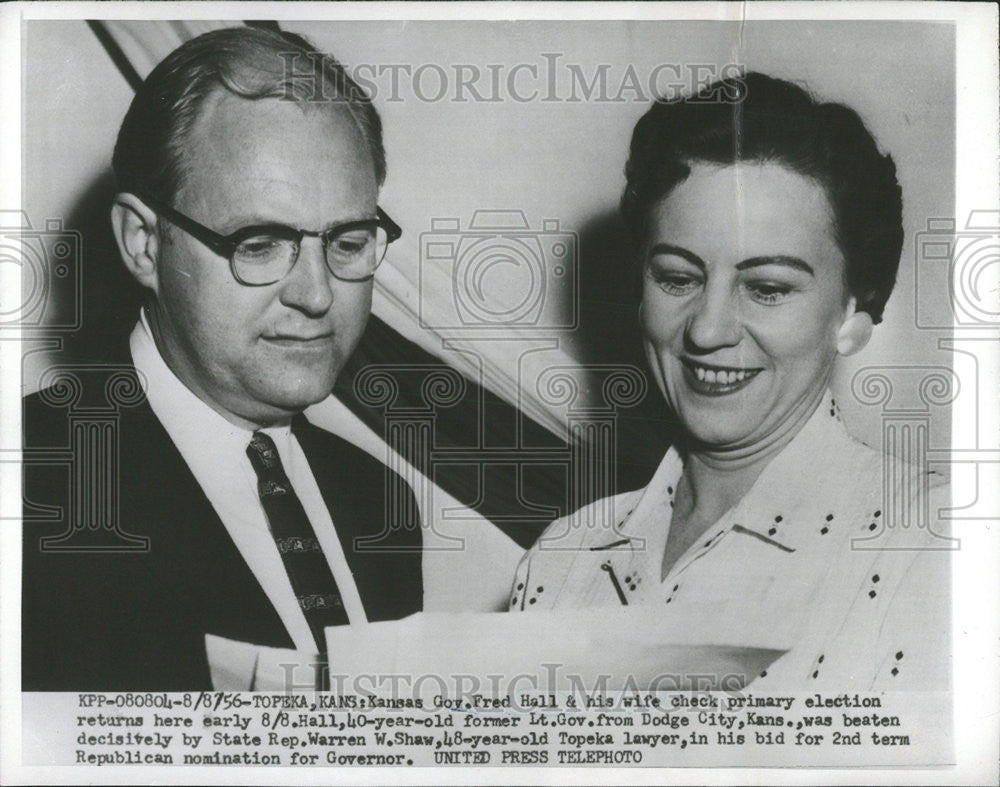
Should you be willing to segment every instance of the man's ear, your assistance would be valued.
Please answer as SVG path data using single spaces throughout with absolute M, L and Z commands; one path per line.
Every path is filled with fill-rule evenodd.
M 873 322 L 870 314 L 856 310 L 856 300 L 852 295 L 845 311 L 847 317 L 838 331 L 836 345 L 838 353 L 844 356 L 851 355 L 858 352 L 866 346 L 871 337 L 873 329 Z
M 157 230 L 158 215 L 137 197 L 130 193 L 119 193 L 115 197 L 111 210 L 111 219 L 112 229 L 124 264 L 136 281 L 144 287 L 158 294 L 159 236 Z

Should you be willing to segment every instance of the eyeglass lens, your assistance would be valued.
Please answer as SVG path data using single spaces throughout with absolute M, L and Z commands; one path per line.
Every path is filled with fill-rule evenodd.
M 300 247 L 295 239 L 264 235 L 248 238 L 239 243 L 234 253 L 232 262 L 237 277 L 244 283 L 257 285 L 277 282 L 291 270 L 298 258 Z M 387 245 L 387 233 L 382 227 L 353 229 L 326 239 L 325 245 L 327 266 L 333 275 L 343 279 L 366 279 L 372 275 L 385 256 Z

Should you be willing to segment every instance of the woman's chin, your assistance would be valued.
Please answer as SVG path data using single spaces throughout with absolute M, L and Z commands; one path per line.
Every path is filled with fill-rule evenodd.
M 752 414 L 761 412 L 760 402 L 751 402 L 744 394 L 731 397 L 713 398 L 690 395 L 674 410 L 684 430 L 693 444 L 723 448 L 737 446 L 744 446 L 753 441 L 753 435 L 760 430 L 762 418 L 754 418 Z
M 716 451 L 727 451 L 744 449 L 753 444 L 754 439 L 745 424 L 728 428 L 724 425 L 716 423 L 711 425 L 697 424 L 693 426 L 685 424 L 686 433 L 690 447 L 695 450 Z

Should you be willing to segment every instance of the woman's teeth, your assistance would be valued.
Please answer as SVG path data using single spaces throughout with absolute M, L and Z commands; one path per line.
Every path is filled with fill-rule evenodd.
M 753 372 L 746 370 L 716 370 L 695 366 L 694 371 L 698 380 L 709 383 L 722 384 L 732 384 L 743 380 Z

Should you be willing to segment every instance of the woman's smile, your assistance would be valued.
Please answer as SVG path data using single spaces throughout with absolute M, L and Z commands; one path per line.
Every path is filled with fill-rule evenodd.
M 764 369 L 758 368 L 735 367 L 710 365 L 690 359 L 681 358 L 685 371 L 685 380 L 694 391 L 708 396 L 718 396 L 730 394 L 745 388 Z

